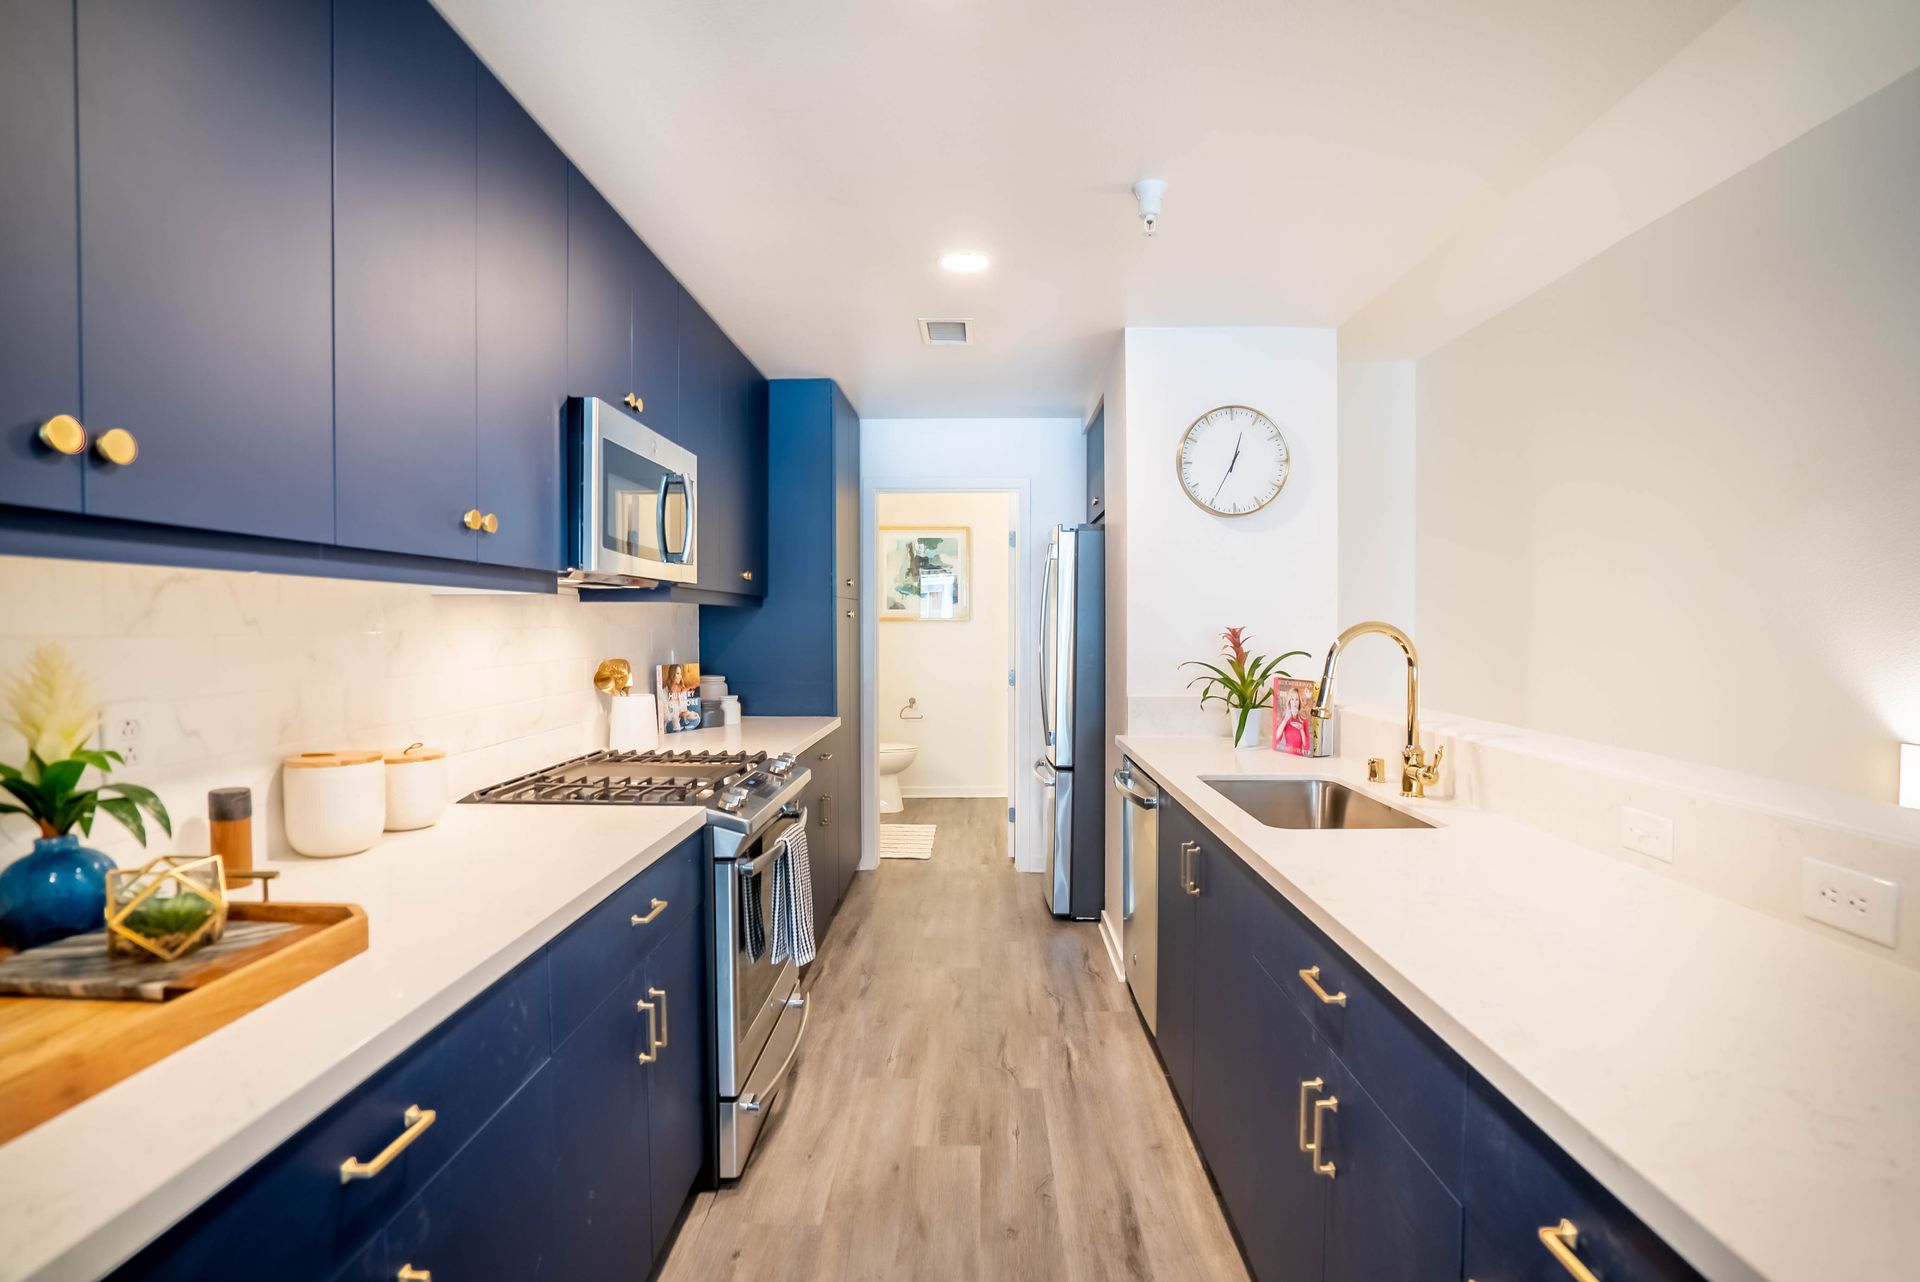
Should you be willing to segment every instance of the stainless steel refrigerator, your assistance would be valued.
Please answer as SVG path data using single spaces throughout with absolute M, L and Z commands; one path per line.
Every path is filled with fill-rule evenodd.
M 1098 918 L 1104 899 L 1104 815 L 1105 797 L 1104 530 L 1096 525 L 1060 526 L 1053 530 L 1041 593 L 1040 695 L 1045 751 L 1033 768 L 1043 786 L 1044 892 L 1050 910 L 1055 916 L 1086 920 Z

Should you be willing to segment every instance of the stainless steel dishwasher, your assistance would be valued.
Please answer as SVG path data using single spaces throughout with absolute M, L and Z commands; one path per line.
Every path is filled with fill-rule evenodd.
M 1161 800 L 1159 786 L 1127 758 L 1113 776 L 1113 784 L 1122 797 L 1123 827 L 1123 942 L 1125 974 L 1136 1003 L 1149 1029 L 1157 1033 L 1157 886 L 1158 812 Z

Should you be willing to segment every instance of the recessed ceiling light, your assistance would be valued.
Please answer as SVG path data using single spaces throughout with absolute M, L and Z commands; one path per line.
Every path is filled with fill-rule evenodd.
M 988 265 L 988 258 L 983 254 L 975 252 L 960 252 L 944 255 L 940 260 L 940 264 L 945 270 L 958 273 L 975 273 L 985 270 Z

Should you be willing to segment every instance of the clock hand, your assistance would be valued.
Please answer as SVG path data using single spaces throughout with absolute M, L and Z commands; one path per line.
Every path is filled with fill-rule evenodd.
M 1236 440 L 1236 446 L 1228 468 L 1216 490 L 1215 494 L 1209 502 L 1217 501 L 1219 496 L 1237 463 L 1244 440 L 1244 431 Z

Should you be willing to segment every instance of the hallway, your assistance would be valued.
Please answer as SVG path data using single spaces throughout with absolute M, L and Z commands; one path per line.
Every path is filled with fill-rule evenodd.
M 858 876 L 810 977 L 813 1012 L 795 1075 L 745 1178 L 733 1187 L 698 1197 L 661 1272 L 666 1282 L 868 1279 L 1240 1279 L 1245 1270 L 1125 986 L 1115 983 L 1095 925 L 1055 923 L 1043 910 L 1037 877 L 1015 873 L 1005 855 L 1001 800 L 914 799 L 892 820 L 940 825 L 932 860 L 885 860 L 877 871 Z

